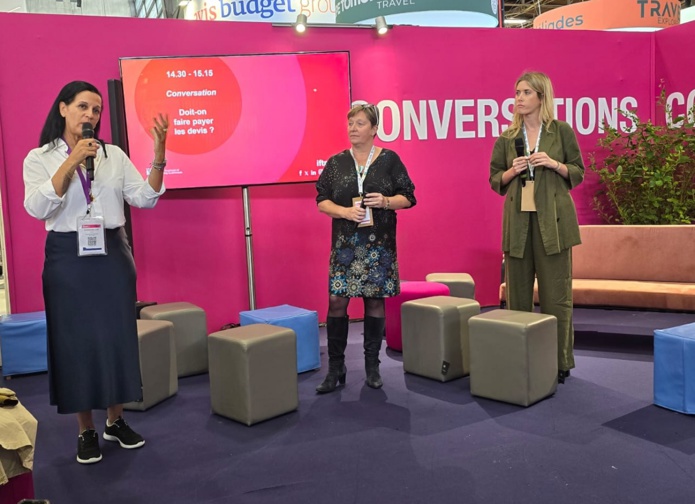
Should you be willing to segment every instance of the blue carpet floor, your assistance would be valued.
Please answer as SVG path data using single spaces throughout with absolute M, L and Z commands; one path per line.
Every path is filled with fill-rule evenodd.
M 181 379 L 178 395 L 145 412 L 127 412 L 127 421 L 147 438 L 147 444 L 140 450 L 125 450 L 102 440 L 103 461 L 90 467 L 75 463 L 76 423 L 72 416 L 60 416 L 48 404 L 46 374 L 21 376 L 3 384 L 12 388 L 39 421 L 34 477 L 37 498 L 49 498 L 52 504 L 177 503 L 334 503 L 438 503 L 695 503 L 695 419 L 652 405 L 652 356 L 644 346 L 604 349 L 577 337 L 576 368 L 554 396 L 527 408 L 471 397 L 468 378 L 442 383 L 403 373 L 401 354 L 382 349 L 383 390 L 372 390 L 364 384 L 361 323 L 352 324 L 347 354 L 347 385 L 336 393 L 318 396 L 313 392 L 326 371 L 304 373 L 299 376 L 300 405 L 298 411 L 250 427 L 210 414 L 208 375 Z M 325 332 L 322 328 L 322 363 L 326 369 Z M 104 422 L 104 412 L 96 412 L 96 420 Z

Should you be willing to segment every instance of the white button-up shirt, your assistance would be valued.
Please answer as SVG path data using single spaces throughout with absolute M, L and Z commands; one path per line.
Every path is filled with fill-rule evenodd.
M 87 209 L 87 202 L 79 174 L 75 173 L 64 195 L 60 197 L 56 194 L 51 179 L 68 157 L 67 151 L 68 146 L 61 138 L 56 141 L 30 151 L 24 162 L 25 208 L 30 215 L 45 222 L 45 226 L 47 231 L 67 232 L 76 231 L 77 216 L 85 216 Z M 125 153 L 118 146 L 106 144 L 108 157 L 104 156 L 103 148 L 99 150 L 95 159 L 95 175 L 92 184 L 92 195 L 94 199 L 91 214 L 103 217 L 106 229 L 114 229 L 123 226 L 126 221 L 124 213 L 124 200 L 134 207 L 145 208 L 152 208 L 165 191 L 164 184 L 158 193 L 142 177 Z

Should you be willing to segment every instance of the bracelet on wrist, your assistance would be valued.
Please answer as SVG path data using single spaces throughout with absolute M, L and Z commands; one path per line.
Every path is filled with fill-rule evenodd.
M 385 198 L 386 202 L 384 208 L 386 210 L 388 210 L 390 207 L 390 199 L 387 197 Z
M 560 162 L 556 160 L 557 165 L 555 169 L 556 172 L 559 171 L 560 167 L 561 167 L 561 163 Z
M 167 162 L 167 161 L 165 158 L 162 162 L 158 163 L 154 161 L 150 164 L 151 168 L 153 168 L 159 171 L 163 171 L 166 166 Z

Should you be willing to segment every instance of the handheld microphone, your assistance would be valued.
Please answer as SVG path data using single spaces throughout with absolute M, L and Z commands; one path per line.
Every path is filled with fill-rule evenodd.
M 524 140 L 521 138 L 515 138 L 515 148 L 517 157 L 525 157 L 525 149 Z M 520 178 L 522 182 L 522 185 L 525 185 L 525 181 L 528 176 L 527 171 L 525 171 L 520 174 Z
M 364 201 L 365 198 L 367 193 L 373 192 L 372 189 L 373 189 L 370 185 L 369 183 L 363 186 L 363 192 L 361 193 L 362 199 L 361 204 L 361 208 L 362 208 L 366 209 L 367 207 Z
M 94 156 L 88 156 L 85 161 L 87 176 L 90 181 L 94 180 Z M 82 138 L 85 139 L 90 138 L 94 139 L 94 131 L 92 126 L 90 122 L 86 122 L 82 124 Z

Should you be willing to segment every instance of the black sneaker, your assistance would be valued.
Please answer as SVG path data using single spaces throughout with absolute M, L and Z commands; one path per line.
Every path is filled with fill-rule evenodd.
M 99 439 L 95 429 L 87 429 L 78 436 L 77 461 L 82 464 L 91 464 L 99 462 L 102 458 L 102 456 L 99 445 Z
M 112 441 L 118 441 L 122 448 L 131 449 L 139 448 L 145 444 L 145 441 L 142 436 L 133 431 L 123 418 L 119 417 L 110 427 L 107 422 L 103 436 L 105 440 Z

